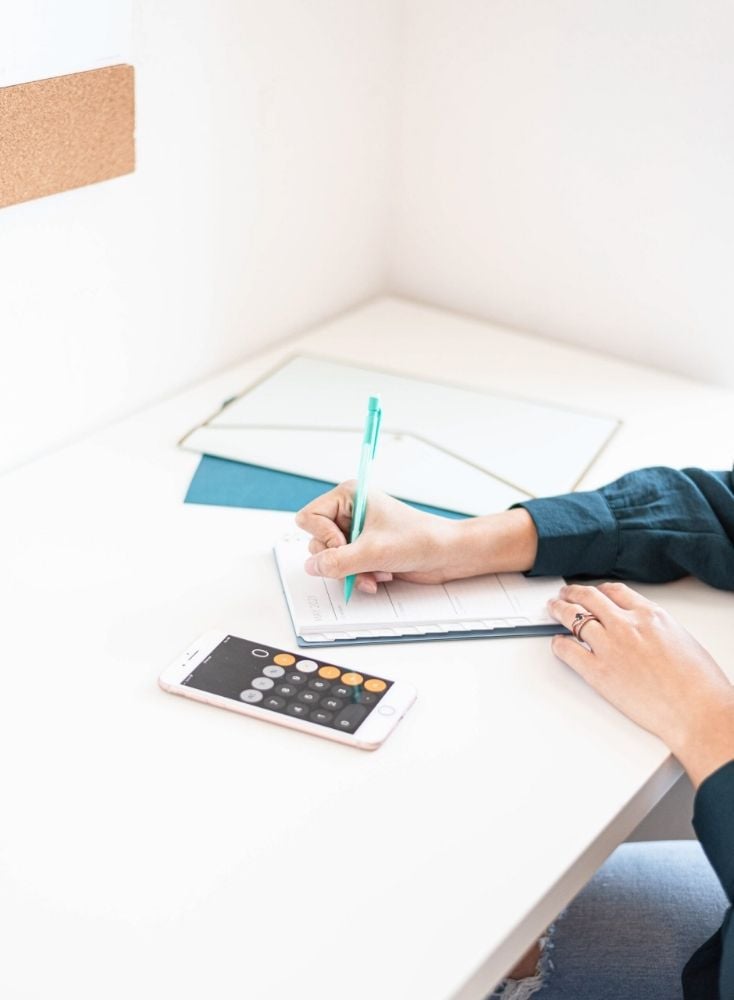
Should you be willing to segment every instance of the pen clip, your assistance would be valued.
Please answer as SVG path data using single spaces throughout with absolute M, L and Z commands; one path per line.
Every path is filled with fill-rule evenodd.
M 374 430 L 372 453 L 372 457 L 374 458 L 376 451 L 377 443 L 381 424 L 382 416 L 382 407 L 378 404 L 375 429 Z

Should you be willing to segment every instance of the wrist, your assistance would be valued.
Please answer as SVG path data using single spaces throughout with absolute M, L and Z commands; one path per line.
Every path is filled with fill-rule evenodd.
M 708 776 L 725 764 L 734 759 L 734 688 L 727 685 L 726 690 L 718 689 L 689 710 L 685 719 L 673 739 L 667 741 L 670 748 L 687 772 L 694 787 L 698 787 Z
M 524 572 L 530 570 L 535 562 L 538 540 L 536 527 L 530 515 L 522 507 L 502 512 L 453 522 L 445 539 L 447 579 L 502 572 Z

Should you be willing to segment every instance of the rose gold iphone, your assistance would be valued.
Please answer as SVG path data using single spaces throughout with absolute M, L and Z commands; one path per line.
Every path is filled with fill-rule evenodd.
M 192 645 L 161 674 L 159 682 L 164 690 L 363 749 L 377 749 L 390 734 L 416 698 L 416 690 L 407 683 L 352 670 L 309 657 L 221 632 L 208 632 Z

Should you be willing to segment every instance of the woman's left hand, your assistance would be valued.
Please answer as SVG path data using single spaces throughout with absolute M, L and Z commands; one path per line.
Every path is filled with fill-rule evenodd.
M 584 678 L 597 691 L 632 720 L 662 738 L 687 769 L 696 784 L 717 767 L 734 758 L 734 688 L 708 652 L 663 609 L 620 582 L 589 586 L 571 585 L 563 587 L 558 598 L 548 604 L 553 617 L 570 629 L 577 613 L 592 614 L 599 620 L 588 620 L 581 630 L 583 642 L 569 636 L 555 636 L 551 644 L 555 654 Z

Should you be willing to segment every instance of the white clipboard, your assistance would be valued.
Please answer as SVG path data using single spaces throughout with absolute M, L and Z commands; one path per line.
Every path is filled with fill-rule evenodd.
M 400 498 L 472 515 L 505 508 L 520 500 L 572 491 L 621 423 L 616 418 L 579 412 L 549 404 L 344 364 L 330 359 L 295 354 L 184 437 L 180 443 L 185 449 L 335 483 L 355 475 L 367 398 L 373 393 L 381 396 L 384 416 L 380 439 L 371 474 L 371 485 Z M 573 441 L 573 448 L 558 446 Z

